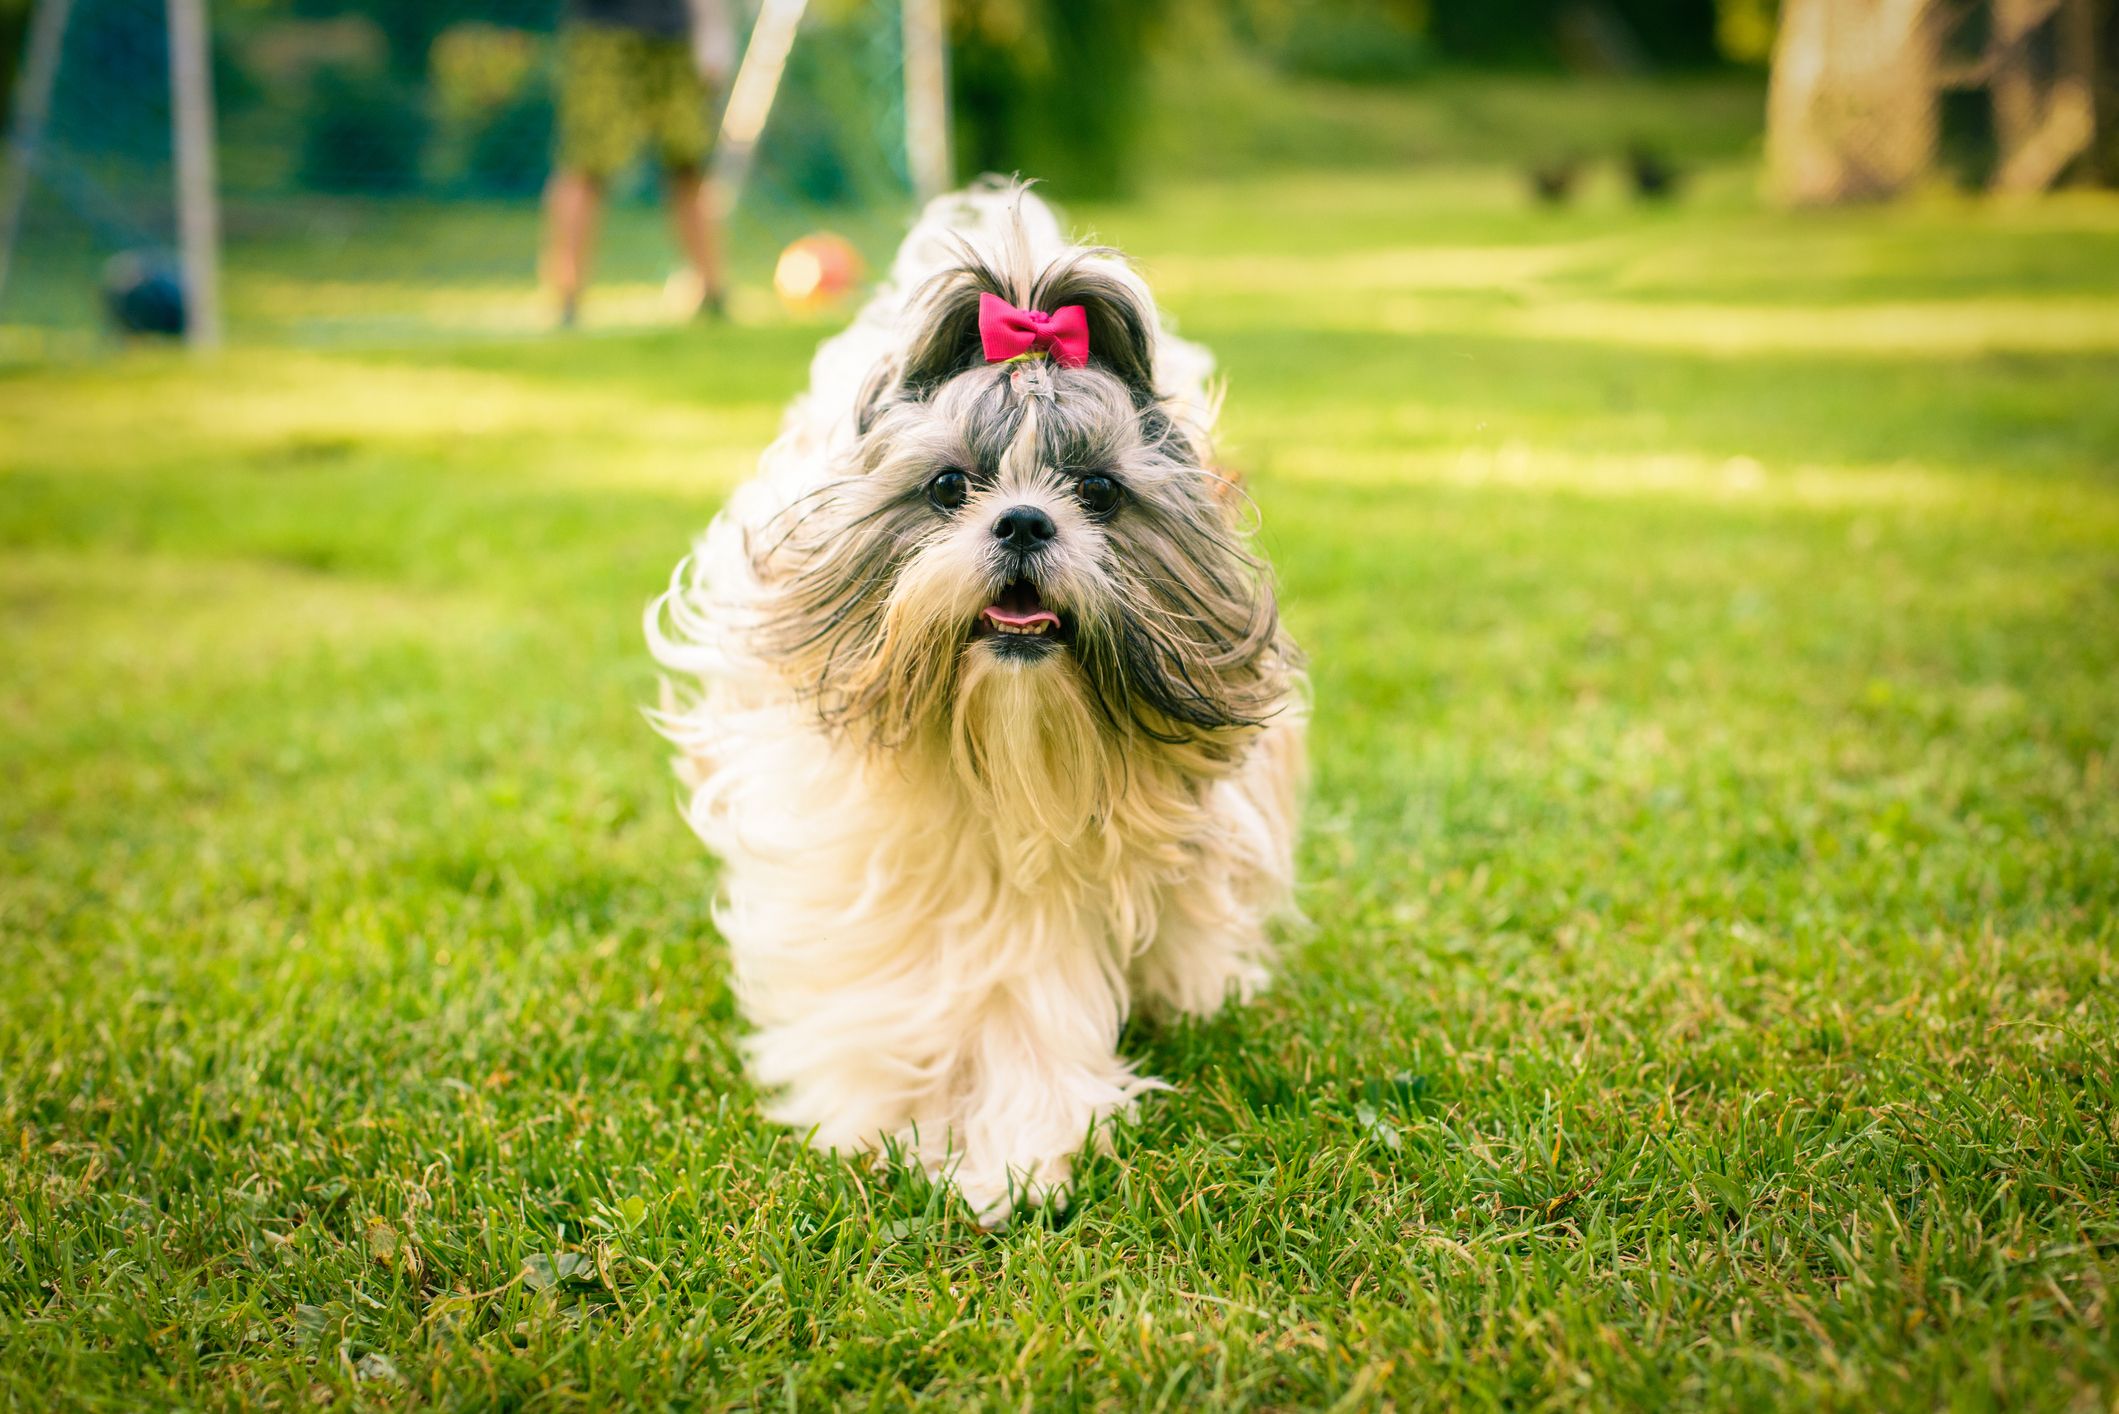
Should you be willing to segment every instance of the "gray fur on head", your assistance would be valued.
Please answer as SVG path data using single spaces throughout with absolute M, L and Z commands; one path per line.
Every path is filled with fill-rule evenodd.
M 1198 745 L 1261 723 L 1285 701 L 1293 668 L 1266 570 L 1250 548 L 1227 482 L 1203 464 L 1202 447 L 1155 390 L 1156 313 L 1142 290 L 1105 251 L 1088 251 L 1039 271 L 1003 269 L 966 251 L 965 262 L 930 281 L 918 297 L 919 320 L 901 358 L 878 368 L 860 402 L 858 440 L 838 477 L 786 513 L 752 548 L 759 575 L 774 591 L 769 637 L 799 674 L 825 717 L 893 742 L 949 715 L 980 608 L 1014 579 L 1027 577 L 1063 616 L 1081 683 L 1112 732 Z M 976 324 L 982 291 L 1030 309 L 1083 305 L 1091 335 L 1088 367 L 985 363 Z M 1050 513 L 1058 534 L 1028 558 L 1002 549 L 985 529 L 999 511 L 1026 502 Z M 1077 492 L 1084 476 L 1113 478 L 1122 496 L 1106 515 L 1085 510 Z M 972 493 L 960 508 L 942 509 L 928 494 L 935 476 L 951 469 L 967 475 Z

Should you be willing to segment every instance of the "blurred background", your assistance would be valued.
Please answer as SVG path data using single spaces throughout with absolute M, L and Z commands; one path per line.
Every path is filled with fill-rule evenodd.
M 752 96 L 717 158 L 740 316 L 780 317 L 770 279 L 788 242 L 820 230 L 840 235 L 871 263 L 887 251 L 921 190 L 990 170 L 1038 176 L 1061 203 L 1107 202 L 1206 181 L 1280 172 L 1363 171 L 1388 184 L 1451 170 L 1507 170 L 1518 201 L 1555 210 L 1607 199 L 1835 203 L 1935 190 L 2031 192 L 2119 177 L 2119 24 L 2104 0 L 909 0 L 734 5 Z M 0 202 L 0 356 L 35 357 L 91 345 L 112 327 L 110 284 L 182 285 L 171 35 L 194 23 L 204 41 L 223 324 L 234 339 L 295 341 L 539 330 L 551 321 L 535 290 L 539 198 L 554 152 L 556 0 L 0 0 L 0 94 L 14 118 Z M 633 325 L 678 317 L 652 167 L 645 159 L 619 180 L 597 267 L 597 322 Z

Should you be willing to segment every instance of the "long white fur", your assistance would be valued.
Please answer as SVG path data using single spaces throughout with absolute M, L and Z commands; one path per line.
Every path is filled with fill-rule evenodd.
M 1156 1082 L 1116 1052 L 1121 1027 L 1134 1004 L 1202 1016 L 1266 983 L 1271 953 L 1267 924 L 1289 907 L 1302 752 L 1300 703 L 1249 733 L 1232 761 L 1165 749 L 1113 760 L 1116 747 L 1060 673 L 981 659 L 960 684 L 951 749 L 880 748 L 828 727 L 759 645 L 766 592 L 746 543 L 805 496 L 824 494 L 856 442 L 855 400 L 877 362 L 907 346 L 912 291 L 973 248 L 1024 240 L 1038 266 L 1074 254 L 1047 206 L 1016 189 L 955 193 L 931 203 L 899 252 L 888 280 L 847 330 L 825 343 L 756 476 L 737 491 L 647 616 L 655 657 L 683 684 L 657 719 L 679 748 L 688 822 L 723 863 L 715 918 L 730 947 L 738 998 L 750 1023 L 749 1066 L 775 1117 L 808 1133 L 816 1144 L 853 1152 L 892 1143 L 953 1182 L 986 1223 L 1003 1222 L 1016 1203 L 1063 1199 L 1074 1154 Z M 1155 353 L 1157 387 L 1205 435 L 1214 421 L 1206 352 L 1164 332 Z M 1035 468 L 1023 467 L 1014 491 L 1038 496 Z M 966 586 L 935 584 L 934 594 L 967 594 Z

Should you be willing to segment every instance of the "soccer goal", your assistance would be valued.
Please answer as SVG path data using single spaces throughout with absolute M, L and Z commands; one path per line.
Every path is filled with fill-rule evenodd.
M 553 159 L 562 38 L 562 0 L 34 0 L 0 177 L 0 357 L 37 357 L 131 333 L 178 333 L 194 343 L 372 341 L 537 331 L 550 326 L 552 309 L 539 290 L 540 197 Z M 734 59 L 705 119 L 719 135 L 712 164 L 739 313 L 769 309 L 766 281 L 777 253 L 797 236 L 831 230 L 874 259 L 888 252 L 915 198 L 944 184 L 949 170 L 941 0 L 729 0 Z M 611 180 L 596 252 L 591 324 L 635 325 L 679 318 L 678 259 L 661 211 L 651 153 Z

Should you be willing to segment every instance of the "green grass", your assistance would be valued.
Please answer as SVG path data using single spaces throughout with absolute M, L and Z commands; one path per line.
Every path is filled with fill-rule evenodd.
M 1783 216 L 1756 210 L 1742 173 L 1711 169 L 1677 209 L 1636 211 L 1603 189 L 1573 212 L 1533 213 L 1502 169 L 1219 180 L 1087 215 L 1144 255 L 1185 325 L 1226 359 L 1230 458 L 1249 472 L 1318 699 L 1301 934 L 1270 997 L 1211 1024 L 1135 1032 L 1128 1045 L 1174 1084 L 1083 1178 L 1071 1214 L 988 1235 L 918 1181 L 810 1153 L 757 1118 L 698 851 L 639 705 L 653 695 L 638 611 L 772 429 L 818 331 L 766 326 L 365 354 L 244 351 L 207 366 L 158 357 L 0 377 L 0 1401 L 20 1408 L 994 1406 L 2110 1408 L 2119 1376 L 2119 205 L 2108 199 Z
M 1230 42 L 1213 11 L 1204 6 L 1177 20 L 1177 28 L 1155 58 L 1154 103 L 1144 132 L 1149 170 L 1241 178 L 1264 167 L 1298 171 L 1364 171 L 1440 161 L 1509 163 L 1565 157 L 1612 158 L 1638 140 L 1687 162 L 1730 158 L 1757 151 L 1765 96 L 1762 76 L 1718 72 L 1646 82 L 1636 79 L 1579 77 L 1556 83 L 1549 75 L 1437 71 L 1408 84 L 1354 84 L 1288 77 Z

